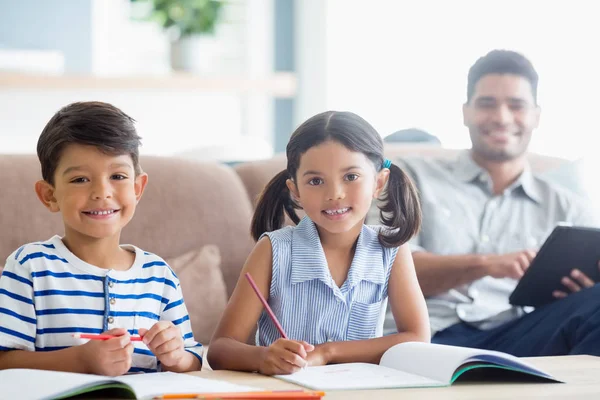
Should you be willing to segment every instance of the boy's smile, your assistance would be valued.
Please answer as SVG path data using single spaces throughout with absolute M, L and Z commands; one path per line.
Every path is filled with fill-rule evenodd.
M 147 179 L 145 174 L 136 175 L 131 155 L 109 155 L 92 146 L 71 144 L 61 152 L 60 160 L 55 172 L 53 186 L 46 182 L 42 183 L 45 204 L 52 212 L 61 212 L 65 226 L 65 236 L 66 240 L 119 238 L 121 230 L 132 218 Z
M 91 218 L 97 219 L 101 219 L 110 218 L 120 211 L 119 209 L 98 209 L 96 210 L 82 211 L 83 213 Z

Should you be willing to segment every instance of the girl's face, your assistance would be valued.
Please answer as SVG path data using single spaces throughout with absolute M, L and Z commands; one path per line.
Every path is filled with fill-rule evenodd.
M 351 151 L 337 141 L 327 141 L 310 149 L 300 157 L 300 164 L 295 177 L 296 181 L 288 180 L 287 185 L 293 195 L 309 217 L 321 228 L 331 233 L 338 233 L 347 232 L 358 225 L 362 226 L 373 199 L 378 197 L 385 186 L 389 173 L 389 169 L 382 169 L 378 174 L 373 164 L 363 153 Z

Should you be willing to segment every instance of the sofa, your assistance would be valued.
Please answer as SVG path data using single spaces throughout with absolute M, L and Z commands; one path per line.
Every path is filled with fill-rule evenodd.
M 253 206 L 263 187 L 275 174 L 285 168 L 285 155 L 277 155 L 271 159 L 238 164 L 233 166 L 172 157 L 141 156 L 142 169 L 149 174 L 149 183 L 133 219 L 122 233 L 122 243 L 130 243 L 161 256 L 170 264 L 179 276 L 190 315 L 195 336 L 202 344 L 207 344 L 230 295 L 234 288 L 245 260 L 254 245 L 249 232 Z M 63 227 L 60 215 L 51 213 L 43 207 L 35 195 L 33 188 L 36 180 L 40 179 L 40 168 L 36 155 L 0 155 L 0 265 L 15 250 L 25 243 L 45 240 L 56 234 L 63 235 Z M 454 157 L 458 151 L 430 145 L 386 144 L 386 154 L 391 160 L 409 155 L 447 158 Z M 559 166 L 565 160 L 531 154 L 530 159 L 535 171 L 547 171 Z

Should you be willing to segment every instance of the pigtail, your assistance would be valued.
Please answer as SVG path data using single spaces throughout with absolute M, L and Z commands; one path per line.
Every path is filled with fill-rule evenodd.
M 282 228 L 284 221 L 284 211 L 295 224 L 299 223 L 300 219 L 294 210 L 300 207 L 293 201 L 289 190 L 286 184 L 286 180 L 291 178 L 287 170 L 283 170 L 274 177 L 267 185 L 261 194 L 252 219 L 251 228 L 251 234 L 256 242 L 263 233 L 272 231 Z
M 391 228 L 379 234 L 379 240 L 382 245 L 386 247 L 397 247 L 407 242 L 420 231 L 422 217 L 419 197 L 415 186 L 407 174 L 396 165 L 392 164 L 389 166 L 390 172 L 386 191 L 382 200 L 383 204 L 380 208 L 380 217 L 384 225 Z

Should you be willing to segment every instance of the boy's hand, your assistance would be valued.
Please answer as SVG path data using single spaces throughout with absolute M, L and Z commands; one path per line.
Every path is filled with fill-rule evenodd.
M 120 328 L 116 328 L 103 333 L 116 336 L 118 337 L 106 340 L 90 340 L 86 343 L 78 347 L 80 358 L 86 372 L 99 375 L 112 376 L 119 376 L 128 372 L 131 366 L 134 347 L 130 340 L 130 336 L 126 329 Z
M 165 367 L 175 367 L 183 360 L 186 353 L 184 346 L 184 341 L 180 329 L 170 321 L 159 321 L 148 330 L 142 328 L 137 331 L 143 337 L 143 341 Z
M 259 372 L 265 375 L 286 374 L 290 374 L 298 371 L 307 365 L 307 353 L 314 350 L 315 347 L 303 341 L 295 341 L 284 339 L 279 339 L 268 347 L 264 346 L 259 366 Z

